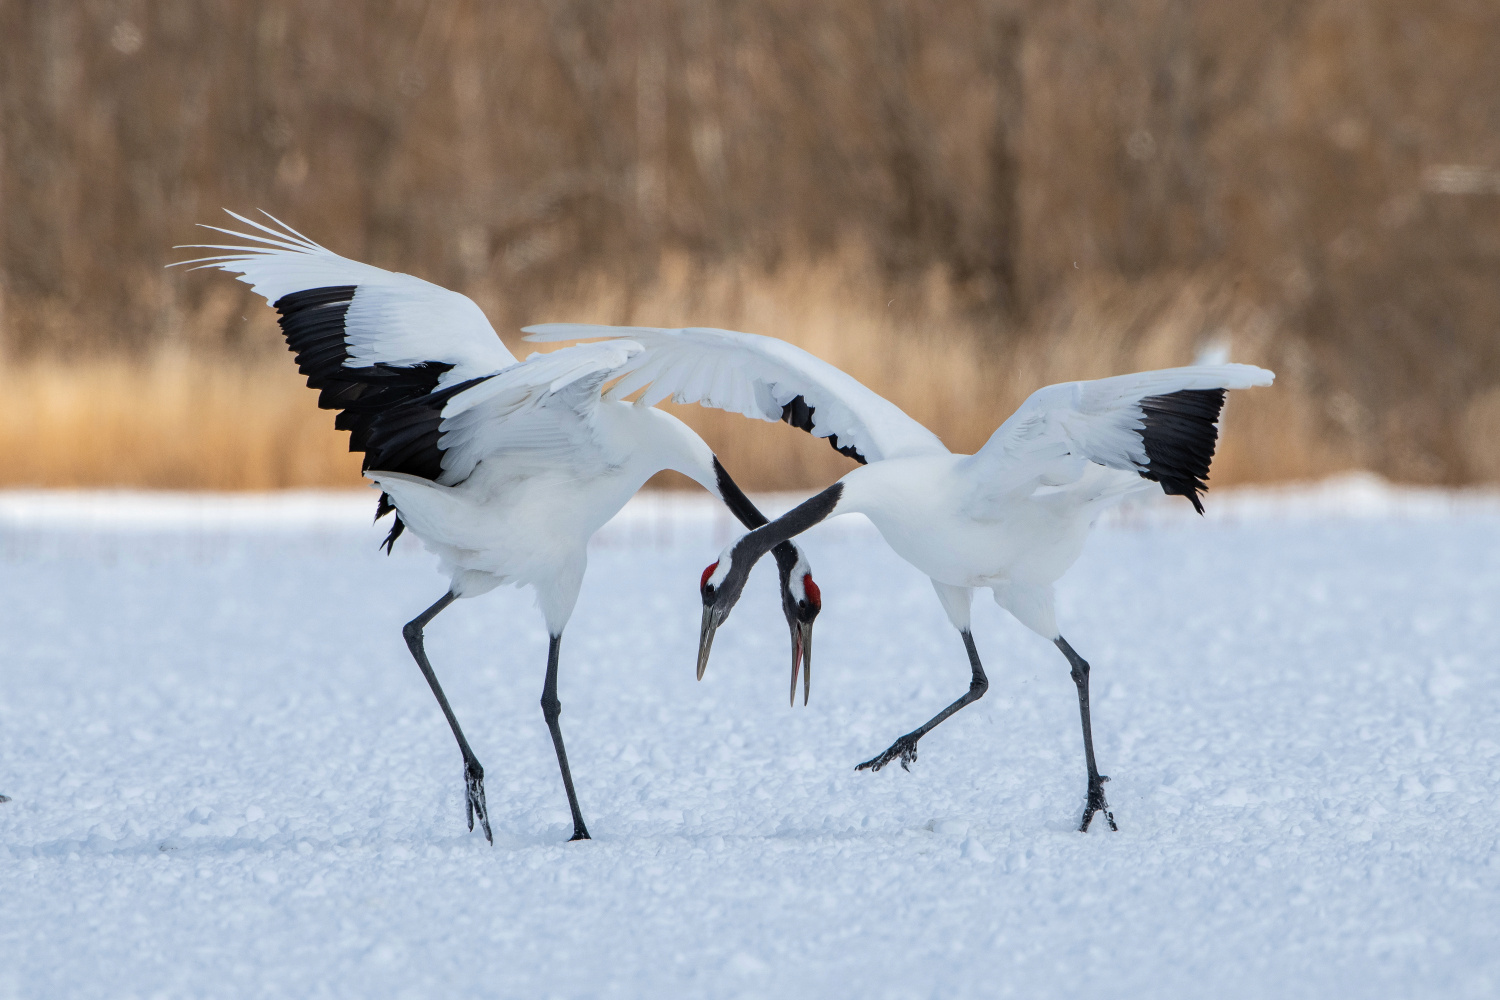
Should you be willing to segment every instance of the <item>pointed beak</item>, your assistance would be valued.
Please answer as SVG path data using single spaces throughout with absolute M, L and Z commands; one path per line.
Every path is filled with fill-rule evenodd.
M 804 706 L 808 703 L 810 692 L 812 630 L 812 622 L 803 622 L 798 621 L 791 626 L 792 648 L 792 664 L 789 703 L 794 707 L 799 665 L 803 671 Z
M 700 633 L 700 642 L 697 665 L 697 679 L 701 681 L 705 673 L 715 632 L 723 618 L 714 607 L 704 607 Z

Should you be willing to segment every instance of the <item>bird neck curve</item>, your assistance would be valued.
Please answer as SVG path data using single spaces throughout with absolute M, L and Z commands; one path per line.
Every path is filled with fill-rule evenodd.
M 768 551 L 832 516 L 839 509 L 844 487 L 842 479 L 780 517 L 747 534 L 735 546 L 734 561 L 737 566 L 744 565 L 746 569 Z
M 719 483 L 716 460 L 711 450 L 701 437 L 678 418 L 657 408 L 628 403 L 620 403 L 622 416 L 630 423 L 640 457 L 650 464 L 652 474 L 664 470 L 675 471 L 693 480 L 717 497 L 724 499 Z

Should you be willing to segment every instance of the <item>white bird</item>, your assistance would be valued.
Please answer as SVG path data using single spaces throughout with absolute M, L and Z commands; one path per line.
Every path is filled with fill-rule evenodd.
M 749 528 L 767 523 L 701 438 L 675 417 L 650 406 L 601 399 L 601 386 L 627 370 L 642 348 L 629 341 L 574 346 L 516 361 L 472 299 L 426 281 L 340 257 L 271 217 L 276 229 L 230 212 L 230 216 L 259 233 L 204 227 L 256 245 L 200 245 L 182 248 L 220 251 L 215 256 L 180 262 L 235 273 L 276 308 L 287 343 L 323 408 L 340 410 L 334 426 L 351 432 L 350 450 L 364 452 L 364 474 L 382 489 L 375 519 L 395 511 L 387 552 L 407 526 L 437 556 L 451 583 L 443 596 L 403 628 L 405 640 L 451 727 L 464 761 L 469 830 L 477 813 L 485 836 L 492 842 L 482 772 L 424 651 L 423 629 L 457 598 L 478 596 L 502 584 L 533 587 L 551 639 L 542 703 L 572 814 L 573 840 L 588 839 L 558 721 L 557 675 L 561 636 L 575 605 L 586 566 L 586 543 L 654 474 L 667 468 L 685 474 L 717 497 Z M 810 654 L 812 624 L 822 604 L 806 558 L 793 544 L 777 548 L 783 607 L 792 634 L 794 683 L 798 660 Z
M 1226 390 L 1272 384 L 1273 373 L 1243 363 L 1185 367 L 1049 386 L 1033 393 L 975 455 L 953 455 L 934 434 L 847 374 L 796 347 L 771 338 L 713 329 L 674 330 L 553 324 L 528 328 L 534 339 L 629 338 L 644 350 L 612 393 L 627 394 L 650 385 L 642 399 L 696 402 L 768 420 L 783 419 L 818 436 L 863 465 L 782 517 L 735 540 L 704 573 L 700 586 L 704 605 L 698 671 L 702 677 L 715 631 L 736 604 L 751 566 L 770 549 L 832 516 L 856 511 L 867 516 L 898 555 L 929 576 L 950 621 L 962 636 L 972 673 L 970 690 L 923 725 L 858 767 L 875 771 L 896 760 L 905 768 L 916 760 L 918 741 L 941 722 L 985 693 L 988 683 L 969 628 L 973 590 L 988 587 L 997 603 L 1030 629 L 1054 643 L 1068 660 L 1078 697 L 1089 786 L 1080 831 L 1101 811 L 1115 830 L 1094 755 L 1089 708 L 1089 666 L 1062 637 L 1055 619 L 1053 585 L 1079 556 L 1089 528 L 1104 508 L 1148 488 L 1187 497 L 1199 513 Z

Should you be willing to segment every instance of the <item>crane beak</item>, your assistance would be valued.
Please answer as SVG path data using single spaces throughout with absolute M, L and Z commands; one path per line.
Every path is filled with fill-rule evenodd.
M 717 628 L 721 623 L 724 617 L 713 607 L 704 607 L 700 633 L 700 643 L 697 664 L 697 679 L 701 681 L 705 673 L 713 640 Z
M 803 670 L 804 707 L 808 702 L 810 691 L 812 622 L 795 621 L 791 627 L 792 641 L 792 664 L 789 703 L 794 707 L 799 665 Z

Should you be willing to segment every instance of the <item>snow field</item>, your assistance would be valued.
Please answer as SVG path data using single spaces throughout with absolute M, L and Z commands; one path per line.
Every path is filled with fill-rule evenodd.
M 400 626 L 442 593 L 431 559 L 404 539 L 391 559 L 376 551 L 372 495 L 243 499 L 12 495 L 0 498 L 0 793 L 0 997 L 392 996 L 1022 997 L 1493 996 L 1500 990 L 1500 614 L 1500 503 L 1351 481 L 1309 492 L 1209 493 L 1207 520 L 1158 505 L 1111 517 L 1058 589 L 1064 635 L 1093 665 L 1095 740 L 1120 832 L 1074 833 L 1085 787 L 1076 700 L 1063 657 L 984 600 L 976 601 L 975 638 L 992 682 L 987 696 L 925 738 L 912 772 L 852 770 L 966 689 L 967 661 L 926 580 L 891 554 L 868 526 L 842 518 L 805 537 L 826 604 L 815 633 L 812 705 L 788 709 L 789 645 L 768 562 L 718 637 L 705 681 L 694 683 L 698 575 L 733 533 L 724 516 L 694 499 L 644 497 L 601 533 L 562 654 L 562 727 L 593 843 L 568 845 L 569 814 L 539 706 L 547 639 L 529 594 L 507 590 L 455 605 L 428 627 L 428 652 L 486 772 L 495 847 L 464 830 L 460 755 L 400 636 Z

